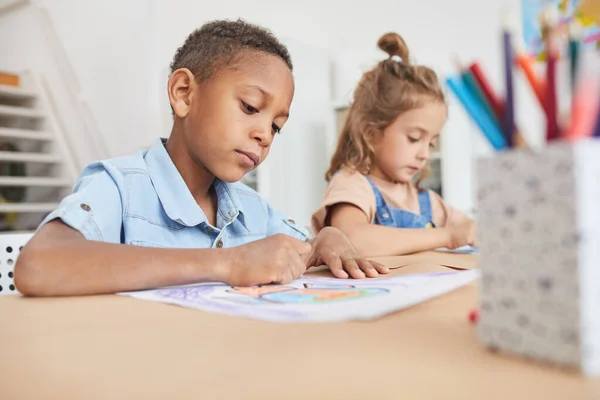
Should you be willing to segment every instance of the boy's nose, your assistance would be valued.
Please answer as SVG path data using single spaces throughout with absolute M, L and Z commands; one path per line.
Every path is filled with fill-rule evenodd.
M 273 139 L 273 136 L 270 131 L 261 127 L 262 128 L 257 128 L 253 129 L 252 134 L 252 138 L 256 140 L 260 145 L 265 147 L 270 145 Z

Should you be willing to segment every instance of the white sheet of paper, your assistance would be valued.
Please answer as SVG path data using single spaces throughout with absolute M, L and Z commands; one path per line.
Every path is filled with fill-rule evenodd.
M 479 248 L 466 245 L 455 249 L 441 248 L 434 249 L 437 251 L 453 253 L 466 254 L 478 254 L 479 252 Z
M 468 270 L 355 280 L 345 280 L 323 277 L 303 277 L 287 285 L 267 285 L 256 287 L 235 288 L 224 284 L 201 284 L 133 292 L 124 292 L 119 294 L 141 299 L 173 304 L 189 308 L 275 322 L 295 323 L 306 322 L 328 322 L 352 320 L 369 320 L 425 301 L 451 291 L 472 281 L 479 276 L 479 270 Z

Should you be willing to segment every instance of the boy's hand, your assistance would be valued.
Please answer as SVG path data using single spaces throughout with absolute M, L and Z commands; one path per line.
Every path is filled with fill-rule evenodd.
M 277 234 L 257 241 L 224 250 L 230 255 L 223 272 L 224 277 L 223 281 L 232 286 L 252 286 L 262 284 L 276 283 L 285 284 L 303 275 L 307 268 L 301 254 L 311 253 L 311 244 L 302 241 L 283 234 Z
M 325 264 L 329 267 L 334 276 L 338 278 L 346 278 L 351 277 L 357 279 L 368 277 L 376 277 L 380 274 L 387 274 L 390 270 L 383 265 L 374 261 L 370 261 L 360 257 L 345 234 L 333 227 L 327 227 L 322 229 L 312 242 L 312 251 L 304 256 L 306 261 L 307 268 L 313 266 Z

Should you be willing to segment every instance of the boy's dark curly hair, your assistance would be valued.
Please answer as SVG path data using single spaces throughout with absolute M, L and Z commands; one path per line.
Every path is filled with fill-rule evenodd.
M 211 78 L 225 66 L 234 66 L 244 52 L 249 51 L 260 51 L 280 57 L 292 71 L 293 65 L 287 48 L 269 30 L 239 19 L 237 21 L 217 20 L 205 24 L 190 34 L 182 45 L 177 51 L 171 64 L 171 73 L 180 68 L 187 68 L 192 72 L 199 83 Z

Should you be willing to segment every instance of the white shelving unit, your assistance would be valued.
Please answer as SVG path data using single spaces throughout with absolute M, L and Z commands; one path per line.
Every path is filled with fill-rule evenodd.
M 49 212 L 56 208 L 59 202 L 70 190 L 76 176 L 76 170 L 66 142 L 62 136 L 57 122 L 52 114 L 48 98 L 38 77 L 30 72 L 21 73 L 19 86 L 0 85 L 0 231 L 16 231 L 33 230 Z

